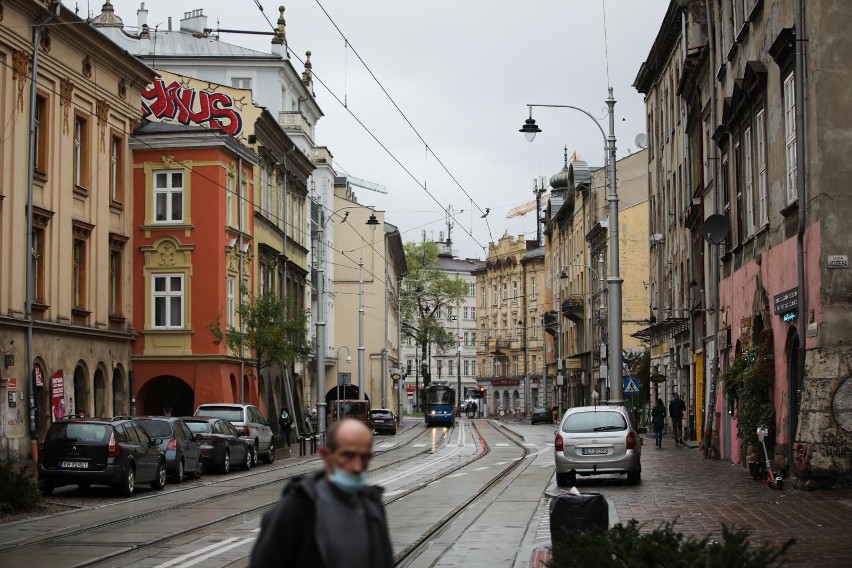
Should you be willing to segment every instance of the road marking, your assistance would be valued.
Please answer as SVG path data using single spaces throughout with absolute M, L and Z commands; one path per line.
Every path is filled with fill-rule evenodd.
M 554 464 L 544 464 L 539 467 L 546 468 L 555 467 Z
M 473 470 L 475 471 L 480 471 L 490 469 L 490 466 L 484 466 L 482 467 L 480 467 Z
M 530 442 L 524 442 L 523 445 L 527 447 L 536 447 L 537 445 L 537 444 Z
M 508 447 L 511 445 L 508 443 L 496 443 L 495 445 L 498 447 Z
M 413 447 L 418 448 L 427 447 L 429 444 L 422 443 L 412 444 Z
M 501 465 L 505 465 L 511 462 L 507 462 L 503 461 L 504 462 L 498 462 L 493 465 L 499 466 Z
M 396 444 L 393 442 L 382 442 L 375 447 L 378 449 L 388 449 L 394 447 Z
M 396 490 L 383 492 L 383 496 L 388 497 L 394 496 L 403 493 L 405 493 L 405 490 L 401 489 Z
M 468 474 L 466 473 L 456 473 L 454 474 L 444 476 L 448 478 L 453 478 L 463 476 Z
M 256 540 L 252 537 L 241 539 L 232 537 L 175 558 L 167 562 L 158 565 L 154 568 L 168 568 L 172 566 L 179 565 L 182 567 L 187 566 L 191 566 L 226 551 Z M 192 558 L 192 561 L 183 564 L 183 562 Z M 197 556 L 201 553 L 205 553 L 201 556 Z
M 389 482 L 397 480 L 427 468 L 432 467 L 439 463 L 454 457 L 459 453 L 460 448 L 448 450 L 446 455 L 430 460 L 422 464 L 389 476 L 385 478 L 375 481 L 374 484 L 384 486 L 388 484 Z

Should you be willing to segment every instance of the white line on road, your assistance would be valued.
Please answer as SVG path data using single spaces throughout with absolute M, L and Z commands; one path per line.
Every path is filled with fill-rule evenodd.
M 466 473 L 454 473 L 456 474 L 452 474 L 445 476 L 448 478 L 453 478 L 463 476 L 468 474 Z
M 429 444 L 421 443 L 416 443 L 418 444 L 413 444 L 412 447 L 418 448 L 427 447 L 428 445 Z
M 484 466 L 482 467 L 480 467 L 473 470 L 475 471 L 480 471 L 490 469 L 490 466 Z
M 154 568 L 167 568 L 178 565 L 182 566 L 191 566 L 201 561 L 256 539 L 253 537 L 241 539 L 232 537 L 175 558 L 167 562 L 158 565 Z M 184 560 L 194 559 L 188 563 L 182 564 Z M 199 557 L 197 555 L 202 553 L 207 553 Z
M 508 447 L 511 445 L 508 443 L 496 443 L 495 445 L 498 447 Z

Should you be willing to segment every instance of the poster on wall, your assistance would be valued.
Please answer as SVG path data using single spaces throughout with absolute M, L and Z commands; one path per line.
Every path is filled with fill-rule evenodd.
M 64 374 L 62 370 L 58 370 L 52 375 L 50 383 L 51 387 L 51 412 L 52 420 L 55 421 L 61 419 L 65 414 L 65 404 L 64 400 L 65 396 L 64 387 Z

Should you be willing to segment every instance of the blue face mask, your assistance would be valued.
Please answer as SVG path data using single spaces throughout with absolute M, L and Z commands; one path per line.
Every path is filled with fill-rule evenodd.
M 355 493 L 362 489 L 366 485 L 367 477 L 367 473 L 363 472 L 359 475 L 353 475 L 341 469 L 335 469 L 329 477 L 329 481 L 345 492 L 351 493 Z

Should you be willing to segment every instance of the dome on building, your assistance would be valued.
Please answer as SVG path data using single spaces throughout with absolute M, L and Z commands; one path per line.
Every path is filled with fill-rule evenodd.
M 114 27 L 123 28 L 123 20 L 115 14 L 113 5 L 111 4 L 110 0 L 106 0 L 102 8 L 102 12 L 97 16 L 92 19 L 92 24 L 96 27 Z
M 550 185 L 553 190 L 558 191 L 568 189 L 570 186 L 569 170 L 567 158 L 567 145 L 564 150 L 564 166 L 562 170 L 550 178 Z

